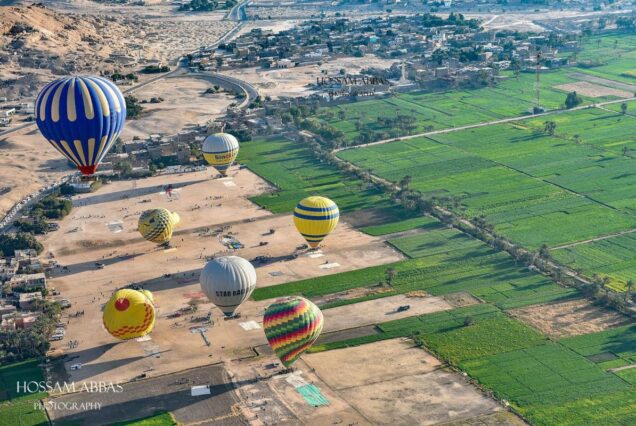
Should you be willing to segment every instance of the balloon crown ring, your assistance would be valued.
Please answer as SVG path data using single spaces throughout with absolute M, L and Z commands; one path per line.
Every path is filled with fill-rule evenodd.
M 121 299 L 117 299 L 115 303 L 115 308 L 120 311 L 124 311 L 129 308 L 130 303 L 128 299 L 124 298 L 119 298 Z

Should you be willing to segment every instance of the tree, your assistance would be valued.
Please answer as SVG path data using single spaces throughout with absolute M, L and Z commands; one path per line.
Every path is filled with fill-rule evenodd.
M 554 136 L 556 129 L 557 126 L 555 122 L 553 121 L 548 121 L 544 122 L 544 132 L 550 135 L 550 136 Z
M 550 257 L 549 247 L 545 244 L 543 244 L 540 248 L 539 252 L 539 256 L 544 259 L 549 259 Z
M 633 290 L 634 286 L 634 281 L 630 279 L 630 280 L 627 281 L 626 286 L 627 286 L 626 289 L 624 299 L 626 301 L 631 298 L 631 294 Z
M 132 165 L 129 160 L 125 160 L 117 163 L 113 166 L 113 169 L 118 172 L 119 172 L 120 175 L 125 176 L 129 175 L 132 171 Z
M 132 119 L 136 118 L 140 115 L 143 110 L 143 108 L 139 103 L 138 99 L 131 95 L 125 96 L 125 100 L 127 112 L 127 117 Z
M 625 115 L 627 112 L 628 107 L 627 103 L 623 102 L 620 107 L 621 109 L 622 114 Z
M 570 109 L 579 105 L 583 102 L 582 98 L 575 92 L 577 91 L 573 91 L 568 94 L 566 98 L 565 105 L 567 109 Z
M 410 184 L 412 180 L 412 177 L 409 175 L 405 175 L 401 180 L 399 185 L 402 190 L 404 191 L 408 190 Z
M 388 285 L 392 285 L 394 280 L 397 276 L 398 274 L 395 268 L 394 268 L 391 267 L 386 269 L 386 282 Z

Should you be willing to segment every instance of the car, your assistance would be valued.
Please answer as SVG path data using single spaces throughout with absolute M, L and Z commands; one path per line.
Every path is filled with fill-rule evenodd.
M 57 335 L 55 334 L 51 336 L 49 340 L 52 341 L 58 341 L 63 339 L 63 336 L 61 335 Z
M 82 368 L 82 364 L 81 363 L 77 363 L 70 366 L 71 371 L 72 370 L 78 370 Z
M 402 305 L 397 308 L 396 312 L 402 312 L 406 311 L 410 309 L 410 305 Z
M 97 268 L 98 269 L 103 269 L 105 268 L 105 264 L 98 262 L 96 262 L 95 265 Z

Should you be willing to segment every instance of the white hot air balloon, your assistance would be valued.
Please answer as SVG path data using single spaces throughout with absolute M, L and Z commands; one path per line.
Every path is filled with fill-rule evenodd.
M 239 305 L 249 298 L 256 285 L 256 271 L 249 261 L 237 256 L 226 256 L 213 259 L 207 263 L 203 269 L 200 276 L 200 283 L 203 291 L 211 302 L 215 304 L 228 317 L 233 316 L 235 311 Z
M 202 150 L 204 157 L 208 163 L 214 167 L 225 177 L 229 168 L 237 157 L 239 150 L 239 142 L 233 135 L 225 133 L 216 133 L 206 137 L 203 144 Z

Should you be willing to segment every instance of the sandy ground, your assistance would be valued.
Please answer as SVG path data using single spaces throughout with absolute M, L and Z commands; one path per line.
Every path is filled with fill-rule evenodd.
M 557 338 L 598 332 L 624 324 L 629 320 L 619 313 L 594 306 L 584 299 L 541 305 L 536 305 L 508 311 L 514 316 L 520 320 L 535 327 L 545 334 Z
M 14 133 L 4 139 L 0 138 L 0 188 L 3 188 L 3 193 L 0 199 L 0 216 L 2 217 L 18 202 L 29 194 L 33 193 L 39 189 L 54 183 L 70 172 L 66 159 L 60 158 L 60 154 L 46 142 L 37 129 L 34 128 L 26 131 L 22 131 L 18 134 Z
M 199 79 L 184 77 L 163 79 L 135 91 L 134 96 L 141 100 L 149 100 L 153 97 L 160 96 L 165 100 L 158 104 L 149 103 L 143 104 L 144 111 L 139 119 L 128 120 L 121 136 L 124 141 L 131 140 L 133 136 L 145 138 L 151 134 L 174 134 L 187 127 L 202 124 L 217 117 L 224 112 L 228 105 L 234 101 L 234 97 L 231 93 L 204 94 L 205 90 L 213 86 L 211 84 Z
M 513 415 L 504 412 L 499 405 L 482 394 L 458 374 L 442 370 L 439 361 L 426 351 L 414 347 L 406 339 L 391 339 L 362 346 L 306 355 L 296 363 L 293 373 L 280 374 L 264 360 L 254 359 L 235 360 L 226 364 L 237 387 L 242 403 L 246 407 L 244 414 L 254 424 L 275 425 L 308 424 L 312 425 L 345 424 L 369 425 L 386 424 L 422 425 L 444 423 L 450 421 L 462 421 L 466 424 L 479 424 L 518 425 L 523 423 Z M 300 393 L 305 385 L 314 385 L 329 405 L 312 407 Z M 369 368 L 370 353 L 374 359 L 373 368 Z M 380 360 L 391 360 L 391 362 L 377 362 Z
M 223 71 L 223 72 L 251 83 L 259 89 L 263 96 L 270 96 L 275 99 L 281 97 L 305 96 L 313 92 L 307 85 L 316 82 L 319 77 L 339 75 L 340 70 L 344 68 L 348 74 L 357 74 L 366 68 L 372 67 L 385 69 L 398 61 L 390 59 L 383 59 L 370 54 L 362 58 L 351 57 L 334 59 L 319 65 L 311 65 L 282 69 L 242 68 Z
M 145 137 L 156 133 L 175 134 L 191 126 L 203 123 L 222 114 L 234 98 L 231 94 L 224 93 L 212 94 L 202 94 L 211 85 L 203 80 L 179 77 L 156 81 L 135 91 L 135 96 L 142 100 L 157 96 L 164 98 L 164 102 L 156 104 L 143 103 L 144 111 L 139 119 L 128 120 L 121 137 L 126 141 L 131 140 L 133 136 Z M 0 140 L 0 189 L 2 193 L 0 200 L 0 217 L 27 195 L 56 181 L 73 172 L 67 165 L 67 161 L 43 139 L 38 129 L 35 127 L 12 133 Z
M 598 85 L 588 82 L 577 82 L 575 83 L 571 83 L 554 86 L 557 89 L 569 92 L 574 91 L 581 95 L 594 98 L 608 96 L 615 96 L 621 98 L 630 98 L 634 94 L 623 90 Z
M 210 179 L 211 172 L 156 177 L 133 182 L 116 182 L 104 186 L 96 193 L 76 196 L 74 202 L 77 206 L 57 231 L 44 238 L 45 258 L 50 251 L 67 271 L 57 268 L 50 283 L 74 304 L 68 311 L 68 330 L 65 340 L 53 344 L 71 355 L 65 366 L 83 363 L 81 370 L 70 371 L 73 380 L 128 380 L 142 373 L 153 375 L 167 373 L 214 362 L 255 355 L 251 348 L 266 344 L 260 324 L 263 310 L 269 302 L 247 302 L 241 309 L 241 320 L 223 321 L 219 310 L 211 306 L 200 291 L 198 276 L 207 256 L 232 253 L 250 259 L 260 255 L 271 256 L 271 263 L 257 267 L 258 285 L 265 286 L 397 261 L 403 257 L 380 240 L 357 232 L 342 222 L 335 231 L 332 240 L 327 239 L 321 253 L 300 253 L 296 259 L 286 260 L 304 240 L 295 232 L 290 215 L 273 215 L 251 203 L 246 197 L 269 189 L 266 183 L 249 171 L 234 168 L 227 179 Z M 158 320 L 151 340 L 117 342 L 102 329 L 100 308 L 114 289 L 134 282 L 154 292 L 158 307 Z M 414 314 L 449 308 L 449 304 L 438 298 L 410 298 L 411 310 L 397 315 L 385 315 L 406 301 L 400 296 L 325 311 L 327 329 L 348 328 Z M 180 214 L 181 223 L 173 237 L 173 249 L 160 249 L 140 238 L 135 230 L 139 213 L 150 207 L 165 207 Z M 244 249 L 231 252 L 210 232 L 222 226 L 245 245 Z M 187 306 L 192 299 L 200 300 L 198 312 L 170 319 L 167 315 Z M 211 346 L 207 347 L 199 332 L 189 330 L 200 325 L 206 327 Z M 161 188 L 171 182 L 175 188 L 172 202 Z M 210 310 L 215 324 L 205 324 L 205 317 Z M 73 349 L 67 349 L 70 340 L 80 343 Z M 105 263 L 105 269 L 96 269 L 95 262 Z M 271 229 L 276 229 L 274 235 L 264 235 Z M 71 316 L 83 310 L 84 316 Z
M 399 338 L 356 347 L 341 349 L 328 352 L 306 355 L 303 360 L 321 380 L 352 406 L 372 424 L 413 425 L 426 425 L 473 417 L 492 413 L 501 409 L 496 403 L 479 392 L 460 375 L 440 369 L 440 362 L 426 351 L 413 347 L 411 342 Z M 375 361 L 371 369 L 368 364 L 370 353 Z M 347 365 L 346 370 L 338 367 L 343 365 Z M 381 360 L 391 360 L 391 362 L 381 362 Z

